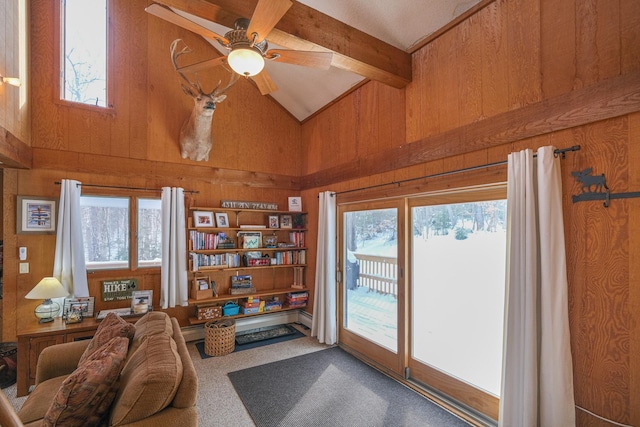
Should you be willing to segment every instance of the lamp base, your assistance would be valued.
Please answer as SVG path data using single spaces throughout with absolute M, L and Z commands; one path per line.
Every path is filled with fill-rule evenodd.
M 54 321 L 54 318 L 40 318 L 39 321 L 40 324 L 52 322 Z

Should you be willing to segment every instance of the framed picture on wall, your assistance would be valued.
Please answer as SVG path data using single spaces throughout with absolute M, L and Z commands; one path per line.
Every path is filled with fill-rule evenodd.
M 17 227 L 16 234 L 36 233 L 51 234 L 56 233 L 56 211 L 57 199 L 53 199 L 27 196 L 17 196 L 17 202 L 16 206 L 17 214 L 17 219 L 16 221 Z

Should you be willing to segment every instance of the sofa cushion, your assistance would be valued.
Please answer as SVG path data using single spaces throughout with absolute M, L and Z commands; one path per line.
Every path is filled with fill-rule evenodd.
M 140 345 L 132 354 L 130 353 L 121 374 L 121 384 L 112 408 L 110 425 L 115 426 L 131 423 L 148 417 L 162 410 L 171 403 L 182 379 L 183 367 L 175 342 L 171 336 L 165 333 L 158 333 L 141 337 Z
M 84 362 L 70 375 L 63 382 L 55 396 L 43 420 L 43 427 L 61 425 L 68 427 L 92 425 L 99 425 L 102 419 L 109 410 L 117 391 L 118 379 L 128 352 L 129 338 L 125 337 L 115 337 L 88 356 Z
M 165 312 L 153 311 L 146 314 L 135 323 L 135 331 L 130 348 L 130 354 L 133 354 L 141 344 L 145 337 L 151 335 L 165 333 L 163 334 L 173 335 L 173 329 L 170 317 Z
M 94 335 L 79 361 L 78 366 L 79 366 L 94 352 L 115 337 L 126 337 L 130 342 L 135 333 L 135 326 L 121 318 L 120 316 L 115 313 L 109 313 L 99 325 Z
M 34 421 L 41 421 L 51 405 L 52 398 L 57 392 L 68 375 L 64 375 L 52 378 L 38 384 L 34 390 L 29 395 L 29 396 L 20 409 L 18 414 L 23 423 L 27 424 Z

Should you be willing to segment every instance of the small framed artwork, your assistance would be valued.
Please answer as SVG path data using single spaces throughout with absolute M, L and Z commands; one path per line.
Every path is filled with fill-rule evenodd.
M 279 217 L 276 215 L 269 215 L 269 228 L 279 228 Z
M 153 290 L 141 290 L 137 291 L 132 291 L 132 299 L 131 314 L 144 314 L 151 310 L 152 306 L 152 300 Z
M 215 226 L 212 212 L 202 211 L 194 211 L 193 214 L 195 227 L 213 227 Z
M 273 234 L 274 235 L 267 235 L 263 236 L 262 241 L 263 239 L 263 247 L 268 248 L 276 248 L 277 246 L 278 240 L 277 235 Z
M 302 204 L 301 197 L 288 197 L 288 210 L 294 212 L 301 212 L 302 210 Z
M 25 196 L 17 196 L 17 234 L 28 233 L 37 233 L 52 234 L 56 232 L 56 203 L 57 199 L 53 199 Z
M 216 219 L 216 223 L 218 228 L 225 228 L 229 227 L 229 223 L 227 213 L 216 213 L 215 215 Z
M 292 216 L 290 215 L 282 215 L 280 218 L 280 227 L 284 229 L 291 229 L 292 227 Z

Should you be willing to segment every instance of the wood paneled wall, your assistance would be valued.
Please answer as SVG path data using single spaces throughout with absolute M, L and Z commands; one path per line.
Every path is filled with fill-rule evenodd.
M 57 103 L 53 92 L 56 21 L 51 0 L 30 0 L 29 94 L 26 107 L 12 95 L 0 93 L 0 125 L 33 147 L 32 170 L 3 169 L 3 217 L 5 260 L 3 341 L 12 340 L 21 319 L 31 319 L 33 304 L 23 297 L 39 279 L 52 271 L 54 237 L 47 235 L 29 236 L 15 234 L 15 195 L 57 196 L 59 188 L 52 183 L 66 177 L 92 184 L 151 187 L 170 185 L 198 191 L 194 205 L 216 205 L 221 198 L 286 202 L 286 197 L 301 192 L 305 210 L 309 211 L 309 247 L 315 247 L 318 191 L 355 189 L 502 160 L 512 151 L 552 144 L 560 148 L 580 144 L 581 151 L 569 154 L 563 164 L 565 223 L 569 269 L 570 315 L 576 403 L 601 416 L 630 425 L 640 425 L 640 240 L 640 203 L 638 199 L 616 200 L 606 209 L 596 202 L 571 203 L 571 196 L 579 191 L 569 172 L 589 167 L 605 175 L 613 192 L 640 191 L 640 116 L 638 83 L 640 76 L 640 9 L 636 0 L 496 0 L 413 54 L 413 82 L 403 91 L 371 81 L 301 125 L 266 97 L 261 97 L 249 81 L 241 80 L 228 94 L 228 99 L 218 106 L 214 119 L 214 149 L 209 162 L 197 163 L 180 159 L 177 138 L 180 126 L 193 102 L 183 94 L 169 60 L 168 45 L 179 36 L 193 49 L 193 61 L 216 55 L 214 49 L 188 32 L 145 14 L 146 0 L 115 1 L 113 23 L 117 36 L 114 47 L 118 59 L 112 113 Z M 504 167 L 356 192 L 351 197 L 372 198 L 393 196 L 397 191 L 419 192 L 506 180 Z M 3 3 L 5 31 L 0 40 L 6 46 L 0 59 L 15 69 L 18 60 L 6 53 L 18 51 L 18 31 L 12 27 L 19 17 L 18 0 Z M 157 287 L 157 273 L 136 271 L 110 277 L 139 277 L 143 288 Z M 18 275 L 17 247 L 28 246 L 31 273 Z M 579 426 L 604 426 L 608 424 L 578 410 Z M 308 285 L 315 277 L 314 251 L 309 251 Z M 91 276 L 91 294 L 98 295 L 99 276 Z M 180 308 L 170 311 L 184 322 L 189 310 Z M 221 76 L 203 76 L 203 84 L 215 84 Z M 22 117 L 30 107 L 32 111 L 30 126 Z
M 608 209 L 599 202 L 572 203 L 571 196 L 581 191 L 570 172 L 592 167 L 595 175 L 604 173 L 612 192 L 640 191 L 638 166 L 640 159 L 640 87 L 640 8 L 635 0 L 561 0 L 497 0 L 413 54 L 413 81 L 402 95 L 371 82 L 303 124 L 302 137 L 307 158 L 302 182 L 309 202 L 321 190 L 344 191 L 505 160 L 509 152 L 548 145 L 562 148 L 580 144 L 582 150 L 568 154 L 562 165 L 570 305 L 570 320 L 576 404 L 598 415 L 627 425 L 640 425 L 640 262 L 640 199 L 614 200 Z M 380 187 L 342 195 L 342 200 L 382 198 L 404 193 L 432 191 L 506 180 L 506 168 L 496 167 L 467 173 Z M 578 426 L 605 426 L 611 425 L 577 408 Z M 405 123 L 390 118 L 403 115 Z
M 193 206 L 219 206 L 221 199 L 267 201 L 286 206 L 288 196 L 300 194 L 301 155 L 299 122 L 268 97 L 263 97 L 249 80 L 241 79 L 227 92 L 228 98 L 218 105 L 213 120 L 214 144 L 209 161 L 197 162 L 181 159 L 178 140 L 181 125 L 193 109 L 193 100 L 182 92 L 181 82 L 170 61 L 169 46 L 174 39 L 181 38 L 194 51 L 181 59 L 187 64 L 219 55 L 215 49 L 199 37 L 144 12 L 148 0 L 113 0 L 110 24 L 115 36 L 112 54 L 115 59 L 113 86 L 112 109 L 107 111 L 58 101 L 55 91 L 57 23 L 55 1 L 33 0 L 28 2 L 30 18 L 30 40 L 29 53 L 32 71 L 28 78 L 31 110 L 30 139 L 33 157 L 31 170 L 3 169 L 3 217 L 5 262 L 2 337 L 3 341 L 14 340 L 21 320 L 33 321 L 33 309 L 39 302 L 26 300 L 24 296 L 41 278 L 52 273 L 55 235 L 16 235 L 16 195 L 58 197 L 61 188 L 53 183 L 62 179 L 76 179 L 86 184 L 154 188 L 177 186 L 198 192 L 188 202 Z M 138 278 L 141 289 L 155 289 L 154 306 L 159 305 L 159 268 L 89 274 L 90 294 L 96 296 L 96 310 L 121 306 L 127 303 L 103 303 L 100 299 L 100 282 L 107 279 Z M 204 89 L 210 91 L 221 79 L 225 85 L 227 76 L 217 70 L 199 75 Z M 18 274 L 17 249 L 20 245 L 28 248 L 29 274 Z M 192 308 L 177 308 L 168 311 L 186 325 Z M 125 190 L 111 190 L 112 195 L 131 194 Z M 101 191 L 88 188 L 83 193 Z M 17 109 L 10 114 L 18 118 Z

